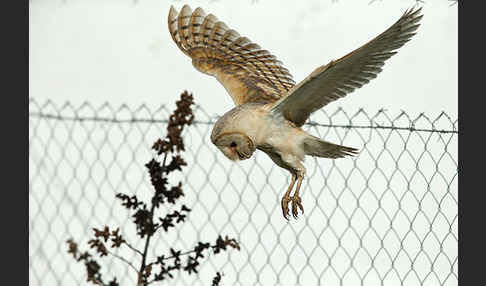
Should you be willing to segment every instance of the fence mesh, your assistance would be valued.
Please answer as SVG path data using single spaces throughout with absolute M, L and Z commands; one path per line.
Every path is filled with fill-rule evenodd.
M 211 241 L 220 234 L 236 238 L 243 248 L 204 260 L 198 275 L 175 277 L 174 285 L 209 285 L 216 271 L 224 272 L 221 285 L 458 285 L 458 258 L 457 253 L 458 231 L 457 143 L 458 137 L 457 121 L 442 113 L 432 118 L 424 114 L 411 117 L 404 111 L 394 115 L 384 110 L 369 113 L 361 109 L 351 113 L 339 108 L 332 112 L 318 111 L 303 128 L 315 135 L 329 141 L 360 149 L 359 156 L 334 160 L 306 158 L 307 177 L 303 183 L 302 196 L 305 212 L 298 220 L 285 221 L 280 210 L 280 200 L 290 180 L 288 172 L 276 166 L 262 152 L 256 152 L 252 159 L 237 163 L 230 162 L 210 143 L 209 136 L 215 119 L 198 106 L 195 111 L 196 122 L 183 133 L 187 150 L 184 155 L 188 165 L 181 176 L 185 192 L 182 202 L 192 209 L 187 222 L 179 226 L 171 233 L 157 235 L 151 255 L 157 255 L 171 247 L 190 248 L 198 241 Z M 87 103 L 77 106 L 67 103 L 60 105 L 51 101 L 41 102 L 29 100 L 29 285 L 87 285 L 83 266 L 77 263 L 68 255 L 65 241 L 71 237 L 84 247 L 91 234 L 91 228 L 104 226 L 119 227 L 127 240 L 140 248 L 129 214 L 114 198 L 116 193 L 122 192 L 148 198 L 152 189 L 145 165 L 154 155 L 150 148 L 156 139 L 164 136 L 167 118 L 174 106 L 163 105 L 156 109 L 143 105 L 135 109 L 125 105 L 115 108 L 108 103 L 97 107 Z M 104 270 L 117 277 L 121 285 L 135 285 L 136 277 L 127 266 L 109 258 L 103 260 Z M 119 254 L 135 261 L 138 257 L 121 249 Z

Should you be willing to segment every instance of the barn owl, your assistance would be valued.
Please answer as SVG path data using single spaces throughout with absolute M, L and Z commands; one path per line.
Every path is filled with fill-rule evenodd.
M 312 113 L 331 102 L 344 96 L 367 83 L 381 72 L 384 61 L 388 59 L 414 35 L 419 25 L 421 9 L 408 9 L 397 22 L 384 32 L 366 44 L 339 59 L 319 67 L 297 85 L 289 72 L 276 57 L 234 30 L 230 29 L 212 14 L 206 15 L 202 8 L 193 10 L 185 4 L 179 13 L 172 5 L 168 17 L 169 32 L 180 50 L 192 59 L 192 64 L 198 71 L 213 76 L 221 83 L 232 98 L 236 106 L 218 119 L 214 126 L 210 137 L 213 144 L 229 159 L 235 161 L 249 159 L 257 149 L 266 153 L 276 165 L 289 171 L 291 175 L 290 184 L 281 200 L 281 206 L 284 218 L 289 219 L 289 203 L 293 217 L 297 218 L 300 209 L 303 215 L 304 210 L 299 192 L 306 172 L 303 162 L 306 155 L 333 159 L 358 154 L 357 149 L 327 142 L 308 133 L 301 128 Z M 295 184 L 295 193 L 290 196 Z

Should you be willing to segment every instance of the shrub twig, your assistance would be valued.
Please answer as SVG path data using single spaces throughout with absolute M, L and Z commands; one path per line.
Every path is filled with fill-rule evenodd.
M 102 229 L 93 228 L 93 238 L 87 242 L 89 247 L 95 250 L 99 257 L 112 256 L 125 263 L 137 273 L 137 286 L 146 286 L 154 282 L 175 278 L 173 272 L 181 270 L 189 274 L 198 273 L 199 260 L 205 257 L 203 252 L 211 250 L 215 255 L 230 248 L 241 250 L 237 240 L 227 237 L 218 236 L 214 244 L 200 242 L 192 249 L 184 251 L 170 248 L 169 253 L 161 255 L 150 261 L 148 255 L 151 239 L 157 231 L 162 230 L 167 232 L 178 224 L 186 221 L 191 210 L 186 205 L 182 205 L 180 209 L 167 214 L 163 217 L 157 216 L 156 211 L 163 203 L 175 204 L 177 200 L 184 196 L 181 182 L 173 186 L 169 186 L 168 177 L 172 172 L 181 171 L 187 164 L 181 155 L 185 150 L 183 139 L 181 135 L 185 127 L 190 126 L 195 118 L 191 107 L 194 103 L 192 94 L 185 91 L 176 103 L 176 108 L 169 118 L 167 128 L 167 134 L 164 139 L 158 139 L 152 146 L 158 157 L 163 157 L 161 164 L 155 157 L 145 165 L 150 175 L 150 179 L 154 190 L 150 202 L 144 202 L 135 195 L 130 196 L 119 192 L 116 197 L 127 210 L 132 212 L 132 221 L 135 225 L 138 237 L 144 240 L 144 246 L 142 251 L 136 248 L 130 243 L 126 241 L 120 232 L 120 228 L 112 229 L 105 225 Z M 89 251 L 81 252 L 73 239 L 67 239 L 68 251 L 76 261 L 84 263 L 87 275 L 87 281 L 96 285 L 109 286 L 119 286 L 115 276 L 110 282 L 105 283 L 101 273 L 101 266 Z M 107 248 L 116 249 L 123 245 L 142 257 L 138 268 L 130 261 Z M 218 271 L 212 282 L 213 286 L 219 285 L 222 275 Z M 186 257 L 186 263 L 182 263 L 182 257 Z M 108 241 L 112 244 L 107 246 Z

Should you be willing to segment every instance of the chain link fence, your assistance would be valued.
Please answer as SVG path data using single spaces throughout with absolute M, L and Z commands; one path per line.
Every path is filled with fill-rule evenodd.
M 241 244 L 241 251 L 232 251 L 204 260 L 198 275 L 176 277 L 171 283 L 178 285 L 209 285 L 216 271 L 224 272 L 221 285 L 458 285 L 458 254 L 457 121 L 444 113 L 432 117 L 422 114 L 412 117 L 405 112 L 392 115 L 383 109 L 372 113 L 360 109 L 354 112 L 337 109 L 332 112 L 318 111 L 303 128 L 329 141 L 360 149 L 356 157 L 333 160 L 308 157 L 306 161 L 307 175 L 301 192 L 306 214 L 288 222 L 281 216 L 280 201 L 290 180 L 288 172 L 279 168 L 261 152 L 256 152 L 252 159 L 237 163 L 230 162 L 210 143 L 209 136 L 215 119 L 198 106 L 195 111 L 196 121 L 184 134 L 187 150 L 183 155 L 188 164 L 180 179 L 184 183 L 185 196 L 181 201 L 193 210 L 186 223 L 178 226 L 174 232 L 157 236 L 152 255 L 160 254 L 170 247 L 190 248 L 198 241 L 211 241 L 220 234 L 236 238 Z M 156 109 L 145 105 L 135 108 L 124 105 L 116 108 L 109 104 L 96 107 L 88 103 L 77 106 L 67 103 L 60 105 L 51 101 L 41 102 L 29 100 L 29 285 L 87 285 L 84 268 L 68 255 L 65 241 L 71 237 L 85 248 L 93 227 L 120 227 L 123 234 L 135 246 L 140 248 L 129 213 L 114 200 L 115 193 L 122 192 L 148 198 L 152 190 L 148 173 L 144 166 L 154 155 L 150 148 L 155 140 L 164 135 L 167 118 L 174 106 L 163 105 Z M 103 260 L 104 270 L 119 278 L 120 285 L 136 285 L 136 278 L 127 266 L 108 258 Z M 119 254 L 135 260 L 140 258 L 121 249 Z

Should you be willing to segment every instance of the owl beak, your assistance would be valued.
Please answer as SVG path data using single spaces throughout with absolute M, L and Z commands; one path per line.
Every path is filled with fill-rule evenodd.
M 232 153 L 232 154 L 236 155 L 233 157 L 238 158 L 241 160 L 242 160 L 245 158 L 242 156 L 243 155 L 239 153 L 236 147 L 230 147 L 230 149 Z
M 237 157 L 241 160 L 243 160 L 248 159 L 251 155 L 249 156 L 245 154 L 238 151 L 237 147 L 230 147 L 231 152 L 235 155 L 236 155 L 235 158 Z

